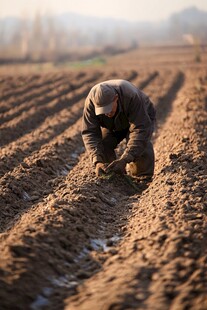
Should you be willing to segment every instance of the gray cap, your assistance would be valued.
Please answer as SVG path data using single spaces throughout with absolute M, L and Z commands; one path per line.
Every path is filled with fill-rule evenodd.
M 96 85 L 92 88 L 93 100 L 92 98 L 95 107 L 95 111 L 96 115 L 102 114 L 106 114 L 111 112 L 112 111 L 113 103 L 116 93 L 113 87 L 108 85 L 104 83 L 101 83 Z

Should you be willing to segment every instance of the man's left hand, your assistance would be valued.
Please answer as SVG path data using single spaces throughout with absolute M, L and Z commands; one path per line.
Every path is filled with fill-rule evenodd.
M 126 162 L 122 159 L 117 159 L 107 166 L 106 170 L 105 168 L 106 173 L 113 172 L 120 174 L 125 174 L 126 172 L 125 168 L 126 166 Z

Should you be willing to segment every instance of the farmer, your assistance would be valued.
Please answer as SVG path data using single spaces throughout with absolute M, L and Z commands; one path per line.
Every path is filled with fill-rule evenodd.
M 132 84 L 125 80 L 118 79 L 105 81 L 94 86 L 90 91 L 86 99 L 84 109 L 82 123 L 82 136 L 87 151 L 95 167 L 96 176 L 100 176 L 106 173 L 113 172 L 121 174 L 126 173 L 126 165 L 128 162 L 131 169 L 130 174 L 140 177 L 152 178 L 154 171 L 154 152 L 151 139 L 154 128 L 155 118 L 155 110 L 152 103 L 146 95 Z M 115 150 L 118 144 L 125 138 L 127 143 L 124 151 L 120 158 L 116 158 Z

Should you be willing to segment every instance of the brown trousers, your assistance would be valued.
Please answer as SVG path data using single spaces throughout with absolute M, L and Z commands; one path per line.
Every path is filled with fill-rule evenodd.
M 136 176 L 141 176 L 152 177 L 154 173 L 155 158 L 153 146 L 151 142 L 152 141 L 149 141 L 142 155 L 136 160 L 128 165 L 130 174 Z M 120 131 L 113 132 L 105 128 L 102 128 L 102 140 L 104 148 L 104 152 L 105 160 L 106 163 L 110 163 L 116 159 L 115 149 L 120 142 L 124 139 L 128 140 L 129 136 L 129 132 L 128 128 L 124 130 Z

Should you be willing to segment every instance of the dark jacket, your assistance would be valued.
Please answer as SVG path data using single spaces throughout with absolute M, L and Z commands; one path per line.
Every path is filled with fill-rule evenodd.
M 82 123 L 82 135 L 85 146 L 94 164 L 97 162 L 103 162 L 103 150 L 101 128 L 102 127 L 106 128 L 112 131 L 118 131 L 129 128 L 129 138 L 126 149 L 121 157 L 127 162 L 130 162 L 138 158 L 142 154 L 147 143 L 151 138 L 156 114 L 153 105 L 147 96 L 128 81 L 122 80 L 111 80 L 103 82 L 112 85 L 118 95 L 118 110 L 114 119 L 110 119 L 104 115 L 96 115 L 94 105 L 93 88 L 89 93 L 86 99 L 84 109 Z

